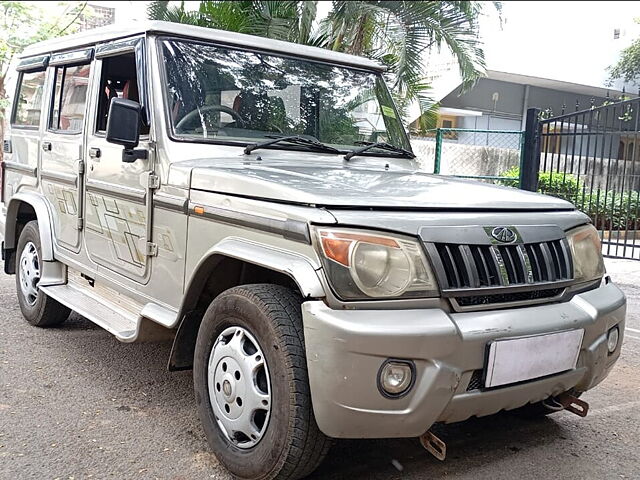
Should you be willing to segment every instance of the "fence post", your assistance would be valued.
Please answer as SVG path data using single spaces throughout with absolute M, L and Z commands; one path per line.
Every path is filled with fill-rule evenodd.
M 443 137 L 442 133 L 442 129 L 438 128 L 436 130 L 435 160 L 434 158 L 434 174 L 439 174 L 440 172 L 441 164 L 442 142 Z
M 536 108 L 529 108 L 527 111 L 526 120 L 524 142 L 524 150 L 521 161 L 520 176 L 520 188 L 524 190 L 537 191 L 538 185 L 538 176 L 540 165 L 540 129 L 539 116 L 540 110 Z

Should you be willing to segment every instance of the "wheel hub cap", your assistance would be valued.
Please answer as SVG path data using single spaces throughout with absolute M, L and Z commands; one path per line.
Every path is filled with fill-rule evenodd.
M 245 449 L 253 447 L 260 441 L 266 430 L 271 408 L 271 395 L 269 373 L 263 353 L 257 341 L 247 330 L 241 327 L 229 327 L 218 336 L 211 351 L 208 366 L 209 399 L 218 424 L 227 439 L 237 447 Z
M 31 242 L 27 242 L 22 251 L 19 264 L 19 282 L 22 294 L 26 302 L 31 306 L 36 303 L 38 294 L 38 285 L 40 278 L 40 274 L 38 253 L 35 244 Z
M 228 400 L 232 400 L 232 393 L 233 393 L 231 384 L 229 380 L 224 380 L 223 385 L 223 391 L 225 396 Z

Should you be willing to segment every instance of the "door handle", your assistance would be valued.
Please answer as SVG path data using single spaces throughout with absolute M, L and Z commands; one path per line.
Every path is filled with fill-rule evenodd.
M 46 141 L 42 143 L 42 148 L 44 151 L 48 151 L 48 152 L 52 150 L 52 146 L 51 142 L 47 141 Z
M 90 158 L 97 159 L 101 157 L 101 151 L 99 148 L 95 147 L 91 147 L 89 150 L 89 154 Z

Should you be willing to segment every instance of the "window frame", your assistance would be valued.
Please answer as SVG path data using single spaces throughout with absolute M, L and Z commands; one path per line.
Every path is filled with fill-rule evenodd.
M 43 94 L 41 99 L 39 120 L 37 125 L 27 125 L 16 123 L 16 117 L 18 110 L 18 105 L 19 99 L 24 77 L 25 74 L 43 72 L 45 75 L 42 85 L 43 93 L 45 93 L 47 82 L 47 67 L 30 70 L 20 70 L 15 89 L 9 124 L 11 128 L 35 131 L 39 131 L 42 125 L 42 111 L 46 106 L 45 95 Z
M 326 61 L 262 49 L 240 46 L 217 41 L 198 38 L 183 37 L 175 35 L 161 35 L 154 38 L 155 43 L 156 57 L 160 72 L 161 94 L 166 133 L 169 139 L 178 143 L 233 146 L 240 147 L 245 147 L 252 143 L 247 141 L 197 138 L 186 138 L 175 135 L 170 114 L 169 99 L 167 93 L 167 71 L 163 56 L 162 42 L 167 41 L 183 41 L 226 49 L 298 60 L 325 65 L 331 65 L 350 70 L 369 73 L 380 79 L 381 85 L 385 90 L 387 95 L 391 96 L 389 89 L 382 72 L 336 62 Z M 286 150 L 309 152 L 309 149 L 293 144 L 276 144 L 263 147 L 267 149 Z M 402 134 L 408 146 L 408 150 L 412 152 L 410 140 L 406 129 L 400 120 L 401 116 L 393 99 L 391 103 L 394 113 L 402 128 Z M 367 151 L 366 156 L 390 158 L 405 158 L 387 151 L 383 152 Z M 341 153 L 346 153 L 350 150 L 341 150 Z
M 52 87 L 50 91 L 49 107 L 46 125 L 46 132 L 59 135 L 81 135 L 84 133 L 88 111 L 90 87 L 88 83 L 84 103 L 83 127 L 76 131 L 71 131 L 53 128 L 50 126 L 53 118 L 54 106 L 56 98 L 56 85 L 58 69 L 62 69 L 63 72 L 60 90 L 60 103 L 62 102 L 67 68 L 87 65 L 92 69 L 93 63 L 90 59 L 89 61 L 55 64 L 50 64 L 49 67 L 52 71 L 51 77 Z M 91 80 L 92 72 L 90 72 L 88 78 L 89 83 Z M 60 104 L 57 109 L 60 115 Z
M 148 141 L 151 137 L 151 131 L 153 128 L 151 101 L 150 87 L 146 84 L 149 80 L 147 54 L 148 56 L 147 43 L 147 37 L 143 35 L 138 35 L 128 38 L 113 40 L 97 44 L 95 48 L 95 62 L 100 61 L 99 68 L 99 72 L 93 76 L 93 81 L 98 83 L 98 90 L 100 87 L 103 71 L 103 60 L 121 55 L 133 53 L 136 64 L 136 75 L 138 83 L 139 98 L 139 102 L 141 106 L 143 118 L 143 124 L 148 127 L 149 133 L 140 134 L 140 141 Z M 100 138 L 106 138 L 106 130 L 98 130 L 98 123 L 97 119 L 98 111 L 98 106 L 96 102 L 95 115 L 90 119 L 90 123 L 87 128 L 93 136 Z
M 143 76 L 139 70 L 140 66 L 135 56 L 136 54 L 134 47 L 130 48 L 125 48 L 114 51 L 96 58 L 96 62 L 99 62 L 99 70 L 94 77 L 98 83 L 97 94 L 100 95 L 102 86 L 105 62 L 117 57 L 134 54 L 135 71 L 137 86 L 139 94 L 139 103 L 143 109 L 142 88 Z M 106 137 L 106 126 L 104 130 L 99 129 L 98 115 L 100 114 L 99 103 L 99 98 L 93 98 L 92 100 L 95 104 L 94 114 L 91 120 L 91 134 L 97 137 Z M 141 133 L 140 140 L 145 140 L 149 138 L 149 133 Z M 150 129 L 150 125 L 146 126 Z M 92 94 L 96 92 L 89 92 Z

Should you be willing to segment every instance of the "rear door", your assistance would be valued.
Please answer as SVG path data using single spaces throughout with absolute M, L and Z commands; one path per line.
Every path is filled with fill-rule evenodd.
M 35 189 L 37 185 L 37 174 L 40 151 L 41 122 L 42 110 L 46 108 L 45 94 L 46 64 L 49 56 L 23 60 L 18 67 L 19 73 L 10 122 L 11 128 L 6 134 L 3 147 L 4 153 L 4 182 L 2 194 L 2 201 L 7 202 L 11 196 L 25 189 Z
M 93 49 L 52 55 L 49 65 L 50 73 L 48 79 L 52 83 L 48 118 L 41 142 L 41 163 L 40 176 L 43 193 L 51 204 L 55 239 L 58 245 L 74 252 L 78 252 L 80 248 L 80 232 L 82 228 L 82 199 L 81 195 L 85 139 L 84 135 L 88 92 L 92 66 L 91 61 Z

